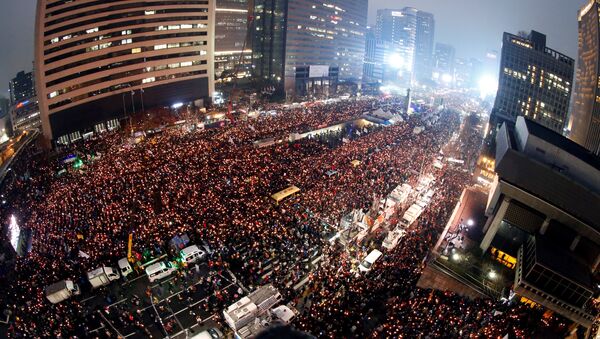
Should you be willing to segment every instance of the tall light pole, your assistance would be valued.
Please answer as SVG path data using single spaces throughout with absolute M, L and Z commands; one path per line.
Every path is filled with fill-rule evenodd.
M 135 111 L 134 98 L 135 91 L 133 89 L 131 92 L 132 111 L 134 112 L 131 114 L 135 115 Z
M 127 116 L 126 106 L 125 103 L 125 98 L 124 100 L 125 93 L 123 93 L 122 96 L 123 104 L 124 116 Z

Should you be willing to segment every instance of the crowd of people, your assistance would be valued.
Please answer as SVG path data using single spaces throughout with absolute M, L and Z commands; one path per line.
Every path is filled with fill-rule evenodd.
M 417 134 L 412 131 L 420 124 L 418 117 L 405 116 L 406 122 L 383 128 L 375 127 L 345 128 L 338 132 L 260 148 L 252 142 L 267 138 L 284 138 L 291 133 L 300 133 L 359 118 L 366 112 L 383 106 L 400 113 L 403 101 L 395 99 L 370 99 L 313 105 L 277 111 L 277 114 L 235 122 L 222 128 L 198 132 L 180 128 L 166 129 L 134 145 L 127 135 L 117 132 L 73 146 L 71 151 L 87 159 L 83 167 L 57 176 L 64 165 L 61 161 L 50 161 L 32 147 L 13 167 L 14 175 L 4 184 L 3 191 L 10 201 L 0 209 L 2 221 L 15 214 L 22 228 L 33 231 L 31 253 L 18 260 L 14 272 L 3 281 L 4 292 L 0 299 L 12 315 L 8 336 L 64 337 L 85 332 L 91 314 L 75 298 L 53 306 L 44 298 L 44 287 L 61 279 L 80 277 L 87 271 L 103 264 L 113 264 L 127 254 L 127 237 L 132 233 L 134 252 L 161 252 L 173 236 L 185 233 L 215 249 L 214 266 L 233 270 L 250 289 L 262 283 L 272 282 L 282 291 L 286 299 L 305 305 L 296 326 L 319 337 L 378 336 L 413 336 L 419 333 L 435 336 L 502 335 L 508 326 L 517 337 L 532 334 L 531 322 L 539 322 L 539 316 L 519 307 L 497 308 L 501 314 L 493 315 L 494 301 L 469 301 L 452 294 L 414 288 L 425 258 L 469 178 L 463 171 L 450 169 L 441 172 L 435 200 L 396 249 L 388 253 L 370 275 L 357 277 L 353 272 L 354 256 L 327 241 L 323 235 L 330 233 L 343 215 L 353 209 L 369 209 L 375 197 L 384 196 L 400 183 L 415 183 L 420 173 L 460 125 L 460 116 L 452 110 L 443 111 L 438 123 Z M 300 193 L 278 205 L 271 202 L 270 195 L 292 185 L 300 187 Z M 323 264 L 313 272 L 304 263 L 316 250 L 324 255 Z M 300 294 L 288 287 L 309 273 L 310 280 Z M 265 278 L 261 276 L 266 262 L 276 263 L 272 274 Z M 370 247 L 365 243 L 358 255 L 363 255 Z

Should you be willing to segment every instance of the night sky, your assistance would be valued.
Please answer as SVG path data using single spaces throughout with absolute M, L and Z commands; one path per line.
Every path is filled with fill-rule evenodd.
M 577 10 L 588 0 L 370 0 L 369 24 L 374 24 L 377 8 L 400 8 L 410 6 L 433 13 L 436 20 L 435 42 L 449 43 L 456 47 L 458 57 L 472 57 L 483 59 L 487 50 L 499 50 L 503 30 L 515 33 L 520 30 L 537 30 L 548 35 L 548 46 L 575 58 L 577 57 Z M 31 70 L 33 57 L 33 29 L 35 18 L 35 0 L 0 0 L 0 94 L 7 96 L 8 82 L 20 70 Z

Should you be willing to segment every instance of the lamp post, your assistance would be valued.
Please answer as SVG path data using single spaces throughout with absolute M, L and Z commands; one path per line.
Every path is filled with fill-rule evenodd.
M 134 98 L 135 91 L 133 89 L 131 92 L 132 111 L 134 112 L 131 114 L 135 115 L 135 111 Z
M 122 96 L 123 104 L 124 116 L 127 116 L 127 113 L 125 103 L 125 98 L 124 100 L 125 93 L 123 93 Z

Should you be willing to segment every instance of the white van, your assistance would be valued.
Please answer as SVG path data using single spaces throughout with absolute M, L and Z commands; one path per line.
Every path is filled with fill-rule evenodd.
M 164 262 L 158 262 L 146 267 L 145 271 L 151 283 L 156 280 L 164 278 L 169 276 L 178 269 L 169 262 L 168 263 Z
M 382 254 L 383 253 L 376 249 L 372 251 L 367 255 L 367 256 L 361 263 L 359 266 L 359 270 L 362 272 L 366 272 L 370 271 L 372 266 L 376 261 Z
M 188 263 L 186 264 L 191 264 L 204 259 L 206 257 L 206 253 L 200 249 L 197 245 L 193 245 L 185 248 L 180 251 L 180 256 L 183 262 Z
M 133 272 L 133 270 L 127 258 L 122 258 L 118 260 L 118 265 L 120 272 L 123 277 L 127 277 L 129 274 Z

